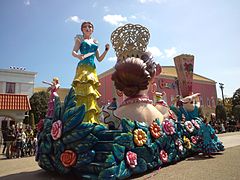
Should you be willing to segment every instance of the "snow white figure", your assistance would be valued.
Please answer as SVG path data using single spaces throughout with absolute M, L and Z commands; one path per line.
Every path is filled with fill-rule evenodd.
M 97 41 L 91 37 L 94 30 L 94 25 L 90 22 L 83 22 L 81 26 L 81 30 L 84 35 L 77 35 L 75 38 L 75 44 L 72 53 L 74 57 L 80 60 L 76 69 L 76 73 L 72 85 L 75 88 L 77 105 L 78 106 L 85 104 L 86 112 L 83 122 L 87 122 L 101 124 L 98 117 L 101 110 L 100 109 L 97 103 L 97 99 L 101 96 L 97 89 L 100 84 L 97 75 L 96 70 L 96 66 L 94 62 L 94 57 L 100 62 L 103 60 L 109 49 L 109 44 L 105 44 L 105 51 L 100 55 L 98 47 Z M 77 51 L 80 50 L 80 53 Z

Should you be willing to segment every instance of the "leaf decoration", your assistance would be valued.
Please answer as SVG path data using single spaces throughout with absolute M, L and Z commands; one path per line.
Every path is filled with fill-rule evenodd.
M 118 144 L 113 144 L 113 152 L 115 156 L 115 157 L 118 161 L 122 161 L 124 159 L 125 151 L 125 147 Z
M 132 133 L 128 132 L 129 133 L 121 133 L 121 135 L 116 137 L 114 140 L 114 142 L 119 144 L 120 145 L 127 147 L 125 148 L 129 150 L 134 148 L 133 137 Z
M 55 97 L 54 106 L 54 119 L 57 120 L 61 119 L 61 102 L 59 97 L 57 96 Z
M 107 127 L 101 124 L 99 124 L 95 126 L 93 132 L 92 130 L 92 134 L 96 135 L 97 134 L 100 132 L 108 129 Z
M 83 153 L 92 149 L 94 145 L 98 142 L 98 137 L 97 139 L 94 135 L 90 134 L 89 135 L 84 138 L 85 139 L 80 139 L 80 140 L 75 142 L 75 143 L 68 144 L 66 145 L 66 149 L 72 149 L 78 154 L 79 154 Z
M 131 132 L 135 129 L 135 125 L 133 121 L 132 121 L 128 119 L 124 118 L 121 120 L 122 130 L 122 131 L 128 133 L 126 132 Z
M 66 174 L 70 172 L 71 169 L 69 168 L 67 168 L 61 163 L 60 158 L 55 158 L 55 164 L 54 162 L 55 169 L 56 169 L 58 173 L 62 174 Z
M 38 164 L 41 168 L 47 171 L 53 171 L 56 169 L 54 167 L 51 163 L 51 161 L 49 155 L 46 154 L 42 154 L 39 159 Z
M 90 163 L 94 160 L 95 155 L 95 151 L 93 150 L 87 152 L 86 153 L 80 154 L 78 154 L 77 162 L 76 163 L 75 168 L 79 168 L 84 165 L 86 165 Z
M 66 115 L 64 112 L 64 115 L 67 119 L 64 123 L 63 133 L 67 132 L 73 129 L 79 125 L 80 124 L 81 124 L 85 115 L 85 105 L 82 105 L 82 106 L 74 108 L 71 109 L 66 112 Z
M 114 165 L 116 165 L 116 161 L 114 156 L 115 155 L 112 154 L 108 155 L 107 160 L 106 158 L 105 165 L 106 167 L 110 167 Z
M 142 122 L 134 121 L 136 128 L 138 128 L 144 130 L 147 134 L 148 130 L 148 125 L 144 122 Z
M 72 87 L 69 92 L 67 96 L 65 97 L 63 110 L 62 113 L 65 113 L 66 110 L 76 106 L 76 102 L 75 97 L 76 96 L 75 93 L 75 89 Z
M 100 172 L 98 179 L 106 179 L 111 180 L 112 178 L 112 180 L 116 179 L 116 171 L 117 173 L 118 166 L 112 166 L 112 167 L 105 169 L 104 170 Z
M 45 119 L 44 120 L 44 124 L 43 131 L 42 132 L 46 134 L 51 133 L 52 124 L 52 120 L 47 118 Z
M 132 173 L 137 174 L 142 173 L 146 171 L 147 171 L 147 165 L 146 161 L 142 158 L 138 158 L 137 161 L 137 166 L 131 170 L 134 172 Z
M 126 161 L 121 161 L 121 162 L 118 167 L 116 174 L 116 177 L 119 179 L 125 179 L 131 176 L 131 172 L 129 168 L 127 168 L 127 166 L 125 162 Z
M 49 154 L 52 150 L 52 142 L 50 136 L 52 135 L 48 134 L 44 139 L 43 141 L 42 139 L 42 142 L 39 147 L 39 152 L 45 154 Z
M 64 136 L 63 137 L 62 139 L 64 144 L 67 144 L 72 143 L 81 139 L 89 135 L 91 132 L 93 128 L 94 127 L 89 127 L 87 128 L 87 127 L 85 128 L 72 130 L 71 132 Z

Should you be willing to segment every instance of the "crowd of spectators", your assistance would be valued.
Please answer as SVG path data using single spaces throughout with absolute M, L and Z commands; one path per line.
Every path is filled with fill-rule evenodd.
M 31 156 L 35 155 L 36 148 L 37 142 L 36 134 L 31 127 L 32 126 L 27 126 L 24 129 L 22 125 L 18 126 L 12 125 L 10 128 L 2 129 L 3 142 L 2 153 L 3 154 L 9 159 L 14 158 L 18 158 L 27 156 Z

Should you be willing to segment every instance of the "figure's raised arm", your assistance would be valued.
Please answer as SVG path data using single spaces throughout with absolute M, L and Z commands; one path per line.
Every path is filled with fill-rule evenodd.
M 101 62 L 105 57 L 110 47 L 110 45 L 108 44 L 105 45 L 105 51 L 101 54 L 103 55 L 99 55 L 99 50 L 96 51 L 96 57 L 99 62 Z

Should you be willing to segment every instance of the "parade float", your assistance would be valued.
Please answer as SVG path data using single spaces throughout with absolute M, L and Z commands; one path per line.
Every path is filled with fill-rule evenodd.
M 159 100 L 155 104 L 145 96 L 128 94 L 126 99 L 121 106 L 115 110 L 105 110 L 108 116 L 103 118 L 103 122 L 111 122 L 114 128 L 109 128 L 108 124 L 87 122 L 85 116 L 89 109 L 85 103 L 80 104 L 76 101 L 80 93 L 76 93 L 76 85 L 72 86 L 62 105 L 59 98 L 55 95 L 54 106 L 54 111 L 52 117 L 48 116 L 40 121 L 38 125 L 38 144 L 36 160 L 41 168 L 49 172 L 55 172 L 61 174 L 73 173 L 82 179 L 125 179 L 137 174 L 142 174 L 158 168 L 167 166 L 199 153 L 203 140 L 203 136 L 201 136 L 201 127 L 204 123 L 202 118 L 198 115 L 198 100 L 199 94 L 192 92 L 193 56 L 189 55 L 189 58 L 183 59 L 176 57 L 175 61 L 181 93 L 174 104 L 170 107 Z M 139 25 L 128 24 L 117 29 L 112 33 L 111 39 L 118 61 L 115 67 L 116 71 L 122 67 L 127 63 L 131 65 L 136 61 L 144 61 L 146 48 L 150 34 L 146 27 Z M 155 112 L 155 109 L 159 109 L 158 113 L 164 108 L 165 113 L 158 118 L 144 121 L 137 111 L 133 111 L 136 105 L 149 107 L 151 112 Z M 214 142 L 215 151 L 221 151 L 225 149 L 214 132 L 212 130 L 211 137 Z M 112 77 L 120 94 L 125 92 L 116 82 L 116 77 Z M 153 63 L 153 69 L 154 74 L 162 72 L 157 65 Z M 148 66 L 152 59 L 148 57 L 151 60 L 146 62 L 140 69 Z M 142 88 L 141 93 L 149 89 Z M 133 113 L 128 116 L 127 110 Z M 147 80 L 147 85 L 151 80 Z M 129 117 L 137 117 L 131 119 Z

